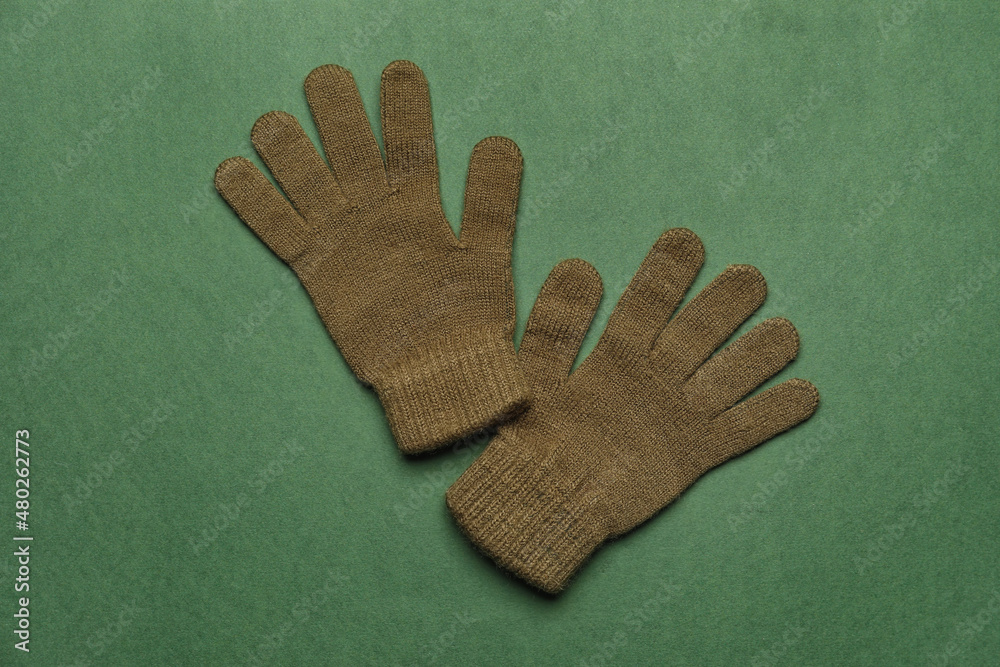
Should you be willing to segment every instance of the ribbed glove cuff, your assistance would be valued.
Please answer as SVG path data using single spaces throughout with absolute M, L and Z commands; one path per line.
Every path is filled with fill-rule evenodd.
M 477 431 L 498 423 L 520 412 L 528 403 L 530 396 L 528 386 L 518 366 L 512 342 L 480 331 L 440 340 L 379 373 L 373 384 L 383 405 L 399 448 L 406 454 L 429 451 L 473 434 Z
M 504 436 L 499 436 L 446 493 L 449 509 L 470 540 L 497 563 L 536 587 L 548 593 L 555 593 L 561 590 L 575 571 L 607 537 L 600 524 L 585 514 L 584 508 L 572 500 L 569 483 L 558 478 L 557 474 L 518 454 L 515 447 L 504 443 Z

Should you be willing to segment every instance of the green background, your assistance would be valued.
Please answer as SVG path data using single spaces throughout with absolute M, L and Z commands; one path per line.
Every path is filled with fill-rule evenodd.
M 653 2 L 554 0 L 508 3 L 309 1 L 262 3 L 247 1 L 98 3 L 8 1 L 0 14 L 0 168 L 3 328 L 0 428 L 4 429 L 0 539 L 13 537 L 13 431 L 31 431 L 31 654 L 13 650 L 14 558 L 0 562 L 2 664 L 569 664 L 942 664 L 994 664 L 1000 648 L 997 449 L 1000 252 L 998 149 L 1000 15 L 993 2 Z M 380 70 L 401 57 L 420 64 L 431 83 L 445 212 L 457 226 L 469 152 L 481 137 L 501 133 L 521 145 L 525 168 L 514 260 L 519 336 L 532 301 L 552 265 L 574 255 L 592 261 L 605 279 L 605 297 L 584 349 L 591 350 L 617 298 L 660 231 L 676 225 L 696 230 L 708 250 L 698 289 L 730 263 L 753 263 L 770 281 L 769 301 L 747 326 L 778 314 L 794 321 L 803 339 L 799 359 L 775 380 L 805 377 L 820 387 L 823 405 L 813 420 L 708 475 L 650 523 L 598 552 L 562 597 L 545 598 L 506 576 L 472 549 L 449 519 L 442 494 L 485 444 L 481 439 L 418 461 L 398 455 L 377 399 L 354 379 L 291 273 L 232 213 L 211 187 L 215 165 L 235 153 L 253 157 L 247 138 L 255 118 L 274 108 L 294 113 L 315 137 L 301 85 L 310 69 L 332 61 L 352 70 L 377 131 Z

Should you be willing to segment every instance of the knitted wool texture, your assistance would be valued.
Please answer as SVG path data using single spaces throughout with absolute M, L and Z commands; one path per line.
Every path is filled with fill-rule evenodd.
M 306 78 L 305 91 L 329 164 L 324 161 L 293 116 L 279 111 L 263 115 L 252 128 L 253 145 L 290 201 L 286 200 L 251 162 L 240 156 L 224 161 L 216 171 L 215 187 L 240 217 L 299 276 L 329 332 L 358 378 L 376 389 L 400 449 L 408 453 L 431 450 L 512 416 L 527 404 L 529 387 L 518 367 L 513 346 L 514 308 L 510 252 L 523 161 L 517 146 L 507 138 L 489 137 L 475 146 L 470 163 L 460 238 L 456 238 L 442 212 L 427 80 L 411 62 L 396 61 L 383 70 L 381 86 L 381 118 L 386 159 L 382 159 L 351 73 L 333 64 L 317 68 Z
M 809 418 L 818 406 L 818 393 L 811 383 L 793 378 L 745 401 L 738 401 L 787 365 L 798 353 L 798 334 L 789 321 L 777 318 L 764 321 L 713 357 L 713 353 L 764 301 L 767 287 L 761 274 L 752 266 L 730 266 L 670 320 L 701 266 L 704 250 L 698 237 L 686 229 L 673 229 L 661 235 L 618 303 L 595 349 L 572 375 L 570 370 L 601 296 L 601 281 L 594 269 L 579 259 L 557 265 L 544 285 L 531 314 L 521 346 L 521 363 L 533 390 L 533 404 L 516 422 L 503 426 L 486 450 L 447 492 L 447 506 L 472 541 L 499 564 L 545 592 L 557 593 L 592 551 L 607 539 L 627 532 L 661 510 L 706 471 Z

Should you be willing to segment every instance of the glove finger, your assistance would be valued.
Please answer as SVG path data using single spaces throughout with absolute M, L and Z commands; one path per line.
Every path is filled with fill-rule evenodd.
M 613 353 L 629 352 L 642 355 L 648 354 L 659 334 L 683 298 L 704 262 L 704 249 L 699 237 L 685 228 L 674 228 L 663 233 L 649 252 L 613 311 L 598 345 L 612 348 Z
M 413 63 L 401 60 L 392 63 L 383 70 L 381 86 L 381 119 L 388 177 L 392 187 L 413 188 L 423 200 L 439 201 L 438 174 L 428 83 L 422 71 Z
M 307 219 L 314 223 L 347 208 L 347 202 L 332 174 L 295 118 L 287 113 L 275 111 L 264 115 L 256 122 L 251 133 L 252 143 L 272 174 L 300 213 Z
M 793 379 L 780 384 L 725 411 L 713 421 L 714 436 L 704 439 L 708 443 L 713 443 L 710 449 L 697 452 L 708 470 L 737 455 L 741 454 L 810 418 L 815 412 L 819 403 L 819 393 L 811 383 L 800 379 Z
M 509 266 L 523 163 L 519 148 L 512 140 L 502 137 L 489 137 L 479 142 L 473 150 L 469 166 L 460 236 L 462 244 L 500 257 L 494 261 Z
M 719 346 L 723 344 L 744 321 L 763 304 L 767 291 L 765 279 L 756 268 L 746 265 L 734 265 L 729 267 L 688 303 L 666 327 L 657 339 L 653 352 L 658 364 L 668 372 L 680 378 L 688 378 Z
M 571 259 L 561 263 L 554 268 L 543 285 L 530 314 L 524 335 L 520 344 L 519 357 L 524 372 L 536 392 L 552 388 L 568 376 L 598 306 L 602 292 L 601 277 L 591 265 L 581 259 Z
M 699 368 L 687 383 L 686 390 L 692 400 L 691 404 L 699 406 L 709 414 L 714 415 L 729 408 L 764 382 L 776 374 L 796 357 L 799 345 L 798 334 L 791 322 L 783 318 L 772 318 L 760 324 L 731 344 Z
M 300 256 L 307 246 L 308 234 L 306 223 L 260 171 L 244 157 L 234 157 L 225 161 L 217 168 L 214 179 L 217 190 L 238 215 L 270 249 L 288 264 Z
M 388 194 L 390 190 L 380 152 L 352 75 L 345 69 L 335 65 L 326 65 L 314 69 L 307 77 L 305 83 L 306 97 L 319 131 L 326 156 L 342 190 L 352 205 L 372 202 Z

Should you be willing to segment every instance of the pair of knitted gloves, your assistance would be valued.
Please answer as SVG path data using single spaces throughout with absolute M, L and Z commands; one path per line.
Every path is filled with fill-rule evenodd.
M 793 378 L 743 402 L 739 401 L 796 357 L 799 337 L 790 321 L 767 319 L 724 349 L 713 354 L 765 300 L 766 283 L 753 266 L 731 265 L 679 312 L 675 312 L 703 263 L 703 245 L 692 231 L 672 228 L 659 238 L 620 299 L 595 349 L 574 372 L 572 366 L 602 294 L 601 278 L 588 263 L 574 258 L 557 265 L 540 290 L 518 352 L 513 346 L 514 313 L 511 250 L 522 165 L 519 149 L 511 140 L 494 136 L 478 143 L 471 156 L 460 237 L 456 238 L 442 213 L 427 81 L 416 65 L 398 60 L 384 70 L 381 85 L 381 119 L 386 156 L 383 160 L 350 72 L 337 66 L 318 67 L 306 78 L 305 92 L 329 162 L 324 161 L 295 118 L 279 111 L 263 115 L 252 129 L 252 143 L 288 199 L 248 160 L 237 156 L 220 164 L 215 177 L 216 188 L 239 216 L 297 274 L 352 370 L 378 393 L 400 449 L 409 454 L 429 451 L 491 426 L 500 426 L 495 439 L 446 494 L 448 508 L 471 540 L 500 565 L 547 593 L 560 591 L 580 564 L 604 541 L 627 532 L 662 509 L 706 471 L 811 417 L 819 402 L 812 384 Z

